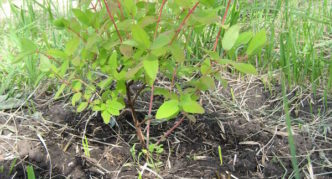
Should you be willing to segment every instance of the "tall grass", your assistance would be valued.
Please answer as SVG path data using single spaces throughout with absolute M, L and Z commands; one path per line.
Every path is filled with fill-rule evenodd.
M 23 62 L 16 64 L 12 63 L 16 53 L 22 48 L 24 47 L 20 40 L 23 38 L 32 40 L 32 41 L 37 42 L 41 49 L 46 46 L 52 46 L 56 48 L 61 47 L 62 41 L 66 37 L 54 28 L 52 24 L 53 19 L 60 16 L 69 16 L 72 5 L 72 1 L 62 0 L 58 1 L 46 0 L 24 0 L 20 1 L 14 1 L 2 2 L 0 12 L 4 18 L 0 22 L 2 28 L 0 30 L 0 44 L 2 47 L 0 50 L 0 95 L 5 94 L 13 94 L 13 90 L 20 94 L 22 92 L 27 93 L 36 87 L 44 77 L 46 75 L 38 69 L 39 62 L 39 56 L 37 55 L 27 58 Z M 10 8 L 10 14 L 4 14 L 9 9 L 5 9 L 5 2 Z
M 290 87 L 297 85 L 303 85 L 312 84 L 312 91 L 315 92 L 318 86 L 324 86 L 326 89 L 330 76 L 331 70 L 328 70 L 330 65 L 332 40 L 332 2 L 327 0 L 321 1 L 311 1 L 297 0 L 291 1 L 273 0 L 261 1 L 255 0 L 242 2 L 237 5 L 241 14 L 239 20 L 243 25 L 243 28 L 250 28 L 254 31 L 258 31 L 262 28 L 267 29 L 269 39 L 264 50 L 260 56 L 256 57 L 260 70 L 264 72 L 273 71 L 281 69 L 286 77 Z M 232 16 L 227 19 L 227 23 L 230 23 Z
M 289 113 L 288 100 L 286 92 L 286 79 L 283 75 L 282 80 L 282 87 L 283 99 L 283 103 L 285 114 L 285 120 L 287 128 L 288 138 L 288 142 L 291 156 L 291 160 L 294 172 L 295 172 L 295 177 L 296 179 L 300 179 L 299 169 L 297 160 L 296 155 L 296 149 L 293 135 L 292 128 L 291 118 Z

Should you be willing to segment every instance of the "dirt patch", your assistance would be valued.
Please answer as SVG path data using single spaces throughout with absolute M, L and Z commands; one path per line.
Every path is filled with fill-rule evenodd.
M 90 115 L 92 113 L 76 114 L 69 108 L 61 104 L 40 109 L 44 113 L 28 115 L 17 115 L 9 121 L 10 113 L 2 113 L 0 122 L 1 126 L 0 151 L 0 164 L 3 168 L 0 173 L 0 178 L 24 178 L 26 174 L 26 167 L 29 165 L 34 167 L 35 173 L 39 178 L 48 178 L 50 174 L 55 178 L 137 178 L 140 172 L 144 171 L 143 178 L 259 178 L 276 178 L 289 177 L 293 175 L 293 171 L 289 154 L 288 135 L 285 125 L 272 120 L 278 118 L 275 114 L 282 115 L 282 110 L 275 112 L 273 119 L 267 119 L 269 109 L 275 108 L 281 102 L 274 100 L 264 113 L 257 110 L 258 106 L 265 106 L 270 99 L 265 93 L 262 86 L 246 87 L 248 96 L 238 97 L 246 101 L 242 107 L 233 106 L 231 113 L 229 106 L 234 99 L 230 96 L 223 98 L 223 105 L 209 106 L 209 102 L 204 104 L 213 111 L 201 116 L 196 116 L 197 122 L 184 121 L 166 140 L 162 142 L 164 151 L 160 154 L 151 156 L 153 160 L 149 165 L 145 165 L 147 162 L 132 127 L 130 115 L 125 115 L 118 121 L 118 125 L 112 127 L 103 123 L 100 115 Z M 324 113 L 321 126 L 316 123 L 310 125 L 306 123 L 313 114 L 307 116 L 305 104 L 298 116 L 293 111 L 292 115 L 293 119 L 302 118 L 304 122 L 300 127 L 296 121 L 293 128 L 298 162 L 301 170 L 301 177 L 309 176 L 311 171 L 314 174 L 322 174 L 317 178 L 327 178 L 332 177 L 330 159 L 332 158 L 331 143 L 332 134 L 324 124 L 331 124 L 331 113 Z M 151 141 L 156 142 L 163 133 L 173 126 L 175 120 L 159 124 L 154 124 L 151 128 Z M 82 142 L 82 135 L 84 131 L 88 140 L 90 157 L 86 156 Z M 221 166 L 218 151 L 219 145 L 222 152 L 222 164 Z M 243 110 L 247 112 L 249 119 L 243 115 Z M 252 103 L 249 103 L 259 97 L 258 101 Z M 144 116 L 144 112 L 138 115 Z

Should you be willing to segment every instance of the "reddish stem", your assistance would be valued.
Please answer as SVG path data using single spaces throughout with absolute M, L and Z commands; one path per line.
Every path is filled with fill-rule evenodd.
M 75 31 L 70 27 L 67 27 L 68 30 L 72 32 L 78 37 L 81 39 L 82 39 L 83 42 L 86 42 L 86 40 L 80 35 L 81 34 Z
M 38 54 L 41 54 L 45 56 L 50 60 L 56 62 L 59 66 L 61 63 L 53 57 L 39 50 L 36 50 L 37 55 Z
M 159 15 L 157 20 L 156 27 L 154 35 L 154 40 L 156 37 L 157 33 L 160 21 L 161 20 L 162 10 L 167 0 L 163 0 L 162 3 L 162 4 L 159 11 Z
M 133 100 L 131 98 L 130 86 L 132 85 L 132 81 L 128 83 L 126 83 L 126 92 L 128 103 L 129 104 L 127 104 L 131 111 L 131 113 L 135 127 L 136 131 L 136 134 L 142 145 L 145 146 L 145 143 L 143 134 L 141 128 L 141 126 L 138 120 L 134 106 Z
M 231 1 L 232 0 L 229 0 L 227 4 L 227 6 L 222 20 L 222 24 L 223 26 L 226 19 L 229 8 Z M 220 28 L 217 35 L 213 48 L 213 51 L 216 51 L 217 46 L 219 39 L 219 37 L 221 33 L 222 28 L 220 26 Z
M 175 78 L 178 66 L 178 64 L 176 64 L 176 68 L 175 66 L 172 76 L 172 79 L 170 88 L 170 92 L 171 92 L 175 82 Z
M 194 8 L 191 8 L 186 16 L 183 20 L 178 28 L 175 32 L 175 33 L 172 39 L 169 44 L 170 46 L 173 42 L 177 37 L 179 33 L 185 24 L 187 20 L 194 11 L 198 5 L 200 3 L 198 2 L 192 7 Z
M 185 117 L 184 115 L 174 126 L 170 129 L 157 141 L 156 145 L 159 145 L 161 141 L 162 140 L 169 136 L 183 121 L 184 121 Z
M 147 126 L 146 141 L 147 141 L 146 144 L 147 149 L 149 146 L 149 140 L 150 126 L 151 120 L 150 122 L 152 109 L 153 104 L 154 90 L 154 84 L 152 84 L 151 89 L 150 101 L 149 106 L 148 117 Z M 154 35 L 154 39 L 155 39 L 157 34 L 158 28 L 159 23 L 161 18 L 162 12 L 162 10 L 167 0 L 163 0 L 162 4 L 159 11 L 160 11 L 159 14 L 157 22 L 155 31 Z
M 176 31 L 172 39 L 169 44 L 170 45 L 171 45 L 178 35 L 181 30 L 185 24 L 187 20 L 197 7 L 199 3 L 198 1 L 189 11 L 188 13 L 181 23 L 179 27 Z M 172 81 L 171 85 L 170 90 L 171 91 L 173 87 L 176 73 L 177 67 L 177 65 L 173 72 Z
M 148 117 L 147 126 L 146 141 L 146 146 L 148 149 L 149 145 L 149 133 L 151 120 L 149 120 L 153 117 L 151 115 L 153 103 L 154 91 L 154 86 L 152 83 L 151 90 L 150 101 L 149 106 Z
M 106 7 L 108 14 L 116 30 L 118 36 L 120 40 L 120 42 L 122 42 L 122 38 L 115 22 L 113 15 L 112 15 L 109 7 L 106 1 L 107 0 L 104 0 L 104 3 Z
M 117 4 L 120 11 L 121 17 L 123 20 L 124 16 L 121 4 L 119 0 L 117 0 Z

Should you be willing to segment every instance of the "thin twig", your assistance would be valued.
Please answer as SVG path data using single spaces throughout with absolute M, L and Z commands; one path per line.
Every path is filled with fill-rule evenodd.
M 174 34 L 172 39 L 169 44 L 170 45 L 172 44 L 177 37 L 183 27 L 190 16 L 194 11 L 197 7 L 199 3 L 200 2 L 196 2 L 196 4 L 191 8 L 186 16 L 183 20 L 178 28 L 175 32 L 175 34 Z
M 153 103 L 154 91 L 154 84 L 152 84 L 151 88 L 151 92 L 150 99 L 148 115 L 147 124 L 146 131 L 147 129 L 146 136 L 146 146 L 148 149 L 149 144 L 149 140 L 150 126 L 152 116 L 151 115 Z M 163 8 L 167 0 L 163 0 L 161 7 L 160 6 L 159 14 L 157 22 L 155 31 L 154 35 L 154 39 L 156 39 L 157 34 L 158 30 L 158 28 L 160 21 L 162 13 Z
M 187 20 L 197 7 L 199 3 L 198 1 L 189 11 L 185 18 L 183 20 L 178 28 L 175 33 L 172 39 L 169 44 L 169 45 L 173 45 L 172 44 L 177 37 L 181 30 L 185 24 Z M 171 91 L 173 87 L 176 73 L 177 69 L 177 65 L 173 72 L 172 81 L 171 85 L 170 90 Z
M 176 73 L 177 73 L 178 64 L 176 64 L 176 68 L 175 66 L 172 76 L 172 79 L 170 88 L 170 92 L 171 92 L 174 86 Z
M 123 20 L 124 16 L 121 4 L 119 0 L 117 0 L 117 4 L 120 11 L 121 17 Z
M 162 4 L 159 11 L 159 15 L 157 20 L 156 27 L 154 35 L 154 40 L 156 38 L 159 25 L 162 13 L 162 10 L 167 0 L 163 0 L 162 3 Z
M 86 40 L 80 35 L 81 34 L 75 31 L 70 27 L 67 27 L 68 30 L 72 32 L 78 37 L 83 40 L 84 43 L 86 43 Z
M 122 38 L 120 33 L 115 22 L 114 18 L 108 5 L 106 1 L 107 0 L 104 0 L 104 3 L 106 7 L 107 11 L 108 14 L 116 30 L 116 31 L 121 43 L 122 43 Z
M 132 101 L 132 104 L 135 104 L 136 101 L 141 92 L 143 91 L 146 85 L 147 84 L 143 84 L 138 90 L 135 95 Z
M 129 81 L 131 82 L 126 83 L 126 91 L 128 107 L 130 108 L 131 112 L 131 113 L 135 127 L 137 135 L 138 138 L 143 146 L 145 146 L 144 136 L 143 136 L 140 124 L 137 118 L 136 112 L 134 107 L 133 100 L 131 98 L 130 87 L 133 83 L 133 81 Z
M 226 19 L 228 11 L 231 1 L 232 0 L 229 0 L 227 4 L 227 6 L 223 17 L 221 25 L 222 24 L 223 26 Z M 217 35 L 213 48 L 213 51 L 216 51 L 217 46 L 219 39 L 219 37 L 221 33 L 222 27 L 220 27 L 220 28 Z
M 159 145 L 161 141 L 169 136 L 180 124 L 184 121 L 185 117 L 184 115 L 174 126 L 170 129 L 157 141 L 156 145 Z
M 151 115 L 153 103 L 154 90 L 154 86 L 152 83 L 151 90 L 150 100 L 149 107 L 148 115 L 147 128 L 146 139 L 147 143 L 146 141 L 147 149 L 149 145 L 149 133 L 151 120 L 149 120 L 153 117 Z

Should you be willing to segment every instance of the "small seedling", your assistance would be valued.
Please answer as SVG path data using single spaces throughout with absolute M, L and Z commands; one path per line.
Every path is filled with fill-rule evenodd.
M 36 178 L 35 175 L 33 167 L 29 165 L 29 167 L 28 165 L 26 170 L 27 170 L 28 179 L 35 179 Z
M 17 158 L 15 158 L 11 163 L 8 175 L 12 175 L 10 174 L 12 173 L 14 168 L 16 164 Z
M 218 147 L 218 151 L 220 163 L 221 167 L 223 165 L 223 161 L 221 149 L 221 148 L 220 144 Z
M 84 136 L 84 140 L 82 140 L 83 149 L 85 154 L 85 156 L 90 157 L 89 147 L 87 138 L 88 137 Z

